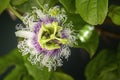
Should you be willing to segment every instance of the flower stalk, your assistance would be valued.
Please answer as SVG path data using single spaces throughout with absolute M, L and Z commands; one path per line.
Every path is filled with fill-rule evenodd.
M 12 7 L 9 3 L 8 7 L 15 15 L 16 16 L 22 21 L 23 19 L 23 17 Z

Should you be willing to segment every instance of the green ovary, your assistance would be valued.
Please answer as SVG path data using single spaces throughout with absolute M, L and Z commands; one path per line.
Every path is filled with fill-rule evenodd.
M 64 29 L 60 26 L 58 26 L 58 22 L 53 22 L 49 24 L 45 24 L 43 23 L 39 32 L 38 37 L 38 41 L 42 48 L 49 50 L 59 49 L 60 47 L 59 43 L 60 44 L 67 44 L 68 42 L 69 41 L 65 38 L 61 38 L 61 34 L 60 34 L 62 29 Z

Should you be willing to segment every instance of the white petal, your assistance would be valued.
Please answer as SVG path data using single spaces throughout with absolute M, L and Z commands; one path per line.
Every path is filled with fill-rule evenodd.
M 29 39 L 28 41 L 27 39 L 27 44 L 30 48 L 34 48 L 33 44 L 32 43 L 31 39 Z
M 32 32 L 34 29 L 34 27 L 32 26 L 34 26 L 39 22 L 31 22 L 30 20 L 29 24 L 29 28 Z
M 47 16 L 40 10 L 36 10 L 36 12 L 39 18 L 43 18 Z
M 30 38 L 32 38 L 34 35 L 35 34 L 29 31 L 25 31 L 19 30 L 20 31 L 16 31 L 15 33 L 17 37 Z

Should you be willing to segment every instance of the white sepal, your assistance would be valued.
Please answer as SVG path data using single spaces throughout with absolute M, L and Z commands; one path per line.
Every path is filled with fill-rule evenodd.
M 34 35 L 34 33 L 29 31 L 25 31 L 19 30 L 20 31 L 16 31 L 15 34 L 17 37 L 30 38 L 32 38 Z

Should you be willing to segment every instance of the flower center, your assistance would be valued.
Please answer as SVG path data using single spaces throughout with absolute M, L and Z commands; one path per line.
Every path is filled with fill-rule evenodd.
M 41 28 L 38 34 L 38 41 L 42 48 L 49 50 L 52 50 L 57 49 L 62 47 L 59 45 L 63 44 L 67 44 L 67 39 L 65 38 L 61 38 L 61 31 L 64 29 L 62 27 L 58 25 L 58 22 L 51 22 L 53 23 L 46 24 L 42 23 Z

